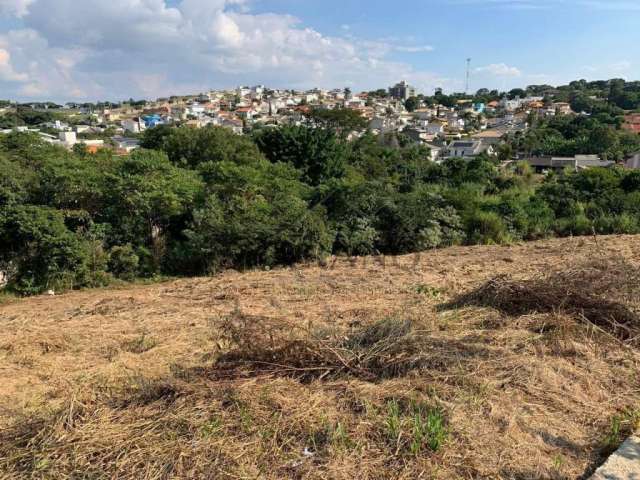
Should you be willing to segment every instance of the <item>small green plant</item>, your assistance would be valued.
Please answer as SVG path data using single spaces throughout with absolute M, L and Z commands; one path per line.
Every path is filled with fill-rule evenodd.
M 0 289 L 0 305 L 7 304 L 13 301 L 17 300 L 18 297 L 14 294 L 10 292 L 8 292 L 2 289 Z
M 389 440 L 394 444 L 398 442 L 400 438 L 402 422 L 399 403 L 395 400 L 391 400 L 387 402 L 386 434 Z
M 218 434 L 222 429 L 222 423 L 218 417 L 211 417 L 200 429 L 200 433 L 203 438 L 209 438 L 214 436 Z
M 237 401 L 236 406 L 240 419 L 241 426 L 244 432 L 250 432 L 254 424 L 254 420 L 252 415 L 248 407 L 245 403 L 241 401 Z
M 438 451 L 446 441 L 447 435 L 446 423 L 444 415 L 438 408 L 433 408 L 421 403 L 412 402 L 409 406 L 403 409 L 397 400 L 389 400 L 387 404 L 387 412 L 385 420 L 385 433 L 388 441 L 398 449 L 405 447 L 414 455 L 420 454 L 427 448 L 434 452 Z M 408 439 L 403 443 L 402 438 Z
M 134 339 L 126 342 L 123 345 L 123 350 L 132 353 L 137 354 L 141 354 L 146 352 L 152 349 L 157 346 L 158 342 L 155 338 L 148 336 L 146 332 L 144 332 Z
M 441 297 L 443 293 L 441 289 L 425 284 L 419 284 L 414 286 L 415 293 L 437 299 Z
M 349 449 L 353 447 L 353 443 L 348 434 L 344 425 L 340 422 L 338 422 L 333 429 L 331 433 L 331 442 L 337 449 L 341 450 L 345 450 Z
M 43 459 L 38 459 L 35 464 L 35 470 L 39 472 L 42 472 L 46 470 L 50 467 L 50 460 L 47 458 L 41 458 Z
M 618 447 L 622 440 L 621 437 L 621 432 L 622 420 L 620 416 L 616 415 L 611 420 L 609 431 L 605 437 L 603 442 L 605 447 L 612 450 Z
M 614 450 L 623 442 L 624 437 L 640 426 L 640 409 L 626 409 L 621 413 L 612 417 L 608 432 L 604 438 L 603 443 L 604 448 L 608 450 Z
M 120 279 L 130 281 L 134 279 L 138 273 L 139 264 L 140 260 L 133 247 L 129 244 L 121 246 L 121 245 L 114 246 L 110 251 L 108 264 L 109 270 L 113 275 Z
M 564 457 L 560 454 L 558 454 L 554 457 L 553 462 L 553 468 L 558 471 L 561 470 L 565 462 L 565 461 Z
M 444 416 L 438 409 L 428 408 L 425 409 L 422 405 L 415 405 L 414 409 L 412 435 L 412 440 L 410 446 L 410 451 L 416 455 L 422 452 L 426 444 L 430 450 L 434 452 L 438 451 L 446 440 L 447 435 Z

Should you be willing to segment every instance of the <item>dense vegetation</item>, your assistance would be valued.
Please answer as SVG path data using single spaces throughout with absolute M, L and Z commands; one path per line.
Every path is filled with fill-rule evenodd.
M 493 101 L 498 101 L 505 97 L 511 99 L 522 98 L 529 96 L 542 97 L 545 103 L 560 102 L 570 103 L 573 110 L 579 113 L 583 112 L 591 114 L 608 113 L 614 116 L 621 115 L 624 111 L 640 109 L 640 81 L 634 81 L 628 82 L 623 79 L 613 79 L 609 80 L 595 81 L 580 80 L 571 82 L 567 85 L 556 87 L 549 85 L 531 85 L 524 88 L 516 88 L 506 92 L 482 88 L 473 95 L 472 101 L 487 103 Z M 456 93 L 448 95 L 438 92 L 433 96 L 425 96 L 419 95 L 418 98 L 430 104 L 439 104 L 451 107 L 455 106 L 458 100 L 470 99 L 465 93 Z M 370 92 L 371 97 L 383 97 L 387 95 L 385 91 Z
M 106 151 L 93 155 L 51 146 L 32 134 L 14 133 L 0 137 L 0 270 L 7 271 L 10 289 L 21 294 L 105 284 L 114 278 L 130 279 L 161 274 L 184 275 L 207 274 L 223 268 L 285 264 L 330 254 L 396 254 L 456 244 L 498 243 L 551 236 L 602 233 L 634 233 L 640 231 L 640 173 L 615 168 L 551 175 L 542 182 L 523 164 L 510 171 L 500 170 L 492 159 L 480 157 L 472 161 L 452 158 L 439 165 L 429 160 L 429 152 L 422 147 L 396 142 L 391 147 L 370 134 L 348 142 L 335 129 L 302 126 L 259 130 L 252 136 L 237 136 L 224 129 L 159 128 L 148 131 L 143 142 L 147 148 L 122 158 Z
M 630 154 L 640 151 L 640 136 L 621 128 L 622 117 L 614 116 L 609 113 L 602 112 L 595 115 L 588 116 L 580 115 L 565 115 L 543 118 L 531 117 L 530 122 L 533 127 L 525 133 L 519 132 L 509 137 L 509 143 L 512 151 L 520 152 L 526 155 L 546 155 L 573 156 L 579 154 L 595 154 L 604 159 L 619 161 L 623 160 Z

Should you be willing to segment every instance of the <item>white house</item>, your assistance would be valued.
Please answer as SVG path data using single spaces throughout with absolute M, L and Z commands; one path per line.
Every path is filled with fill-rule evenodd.
M 448 148 L 449 154 L 449 158 L 457 157 L 458 158 L 473 158 L 482 153 L 486 153 L 489 155 L 494 155 L 494 148 L 490 145 L 486 145 L 480 141 L 459 140 L 461 141 L 455 141 L 450 144 Z
M 199 116 L 205 113 L 205 106 L 200 104 L 196 102 L 188 106 L 187 110 L 188 114 L 195 116 Z
M 426 108 L 422 108 L 424 109 L 419 109 L 415 110 L 412 114 L 415 119 L 423 121 L 431 119 L 434 115 L 434 114 L 433 110 Z
M 431 160 L 435 162 L 439 162 L 441 158 L 442 154 L 442 147 L 427 143 L 426 146 L 430 149 L 431 153 Z
M 372 130 L 377 130 L 381 132 L 381 133 L 385 133 L 389 131 L 396 130 L 398 125 L 396 118 L 388 117 L 376 116 L 370 121 L 369 126 Z
M 139 133 L 145 130 L 145 124 L 138 118 L 134 118 L 130 119 L 126 119 L 121 122 L 122 127 L 126 131 L 134 133 Z
M 78 134 L 87 132 L 92 128 L 88 125 L 76 125 L 74 128 L 75 132 Z
M 59 132 L 58 137 L 59 139 L 65 146 L 70 147 L 76 144 L 77 142 L 77 137 L 75 132 L 69 131 L 62 131 L 64 132 Z
M 426 132 L 431 135 L 440 135 L 444 133 L 444 128 L 446 124 L 447 123 L 438 119 L 435 119 L 427 124 L 425 128 Z
M 511 112 L 518 110 L 521 107 L 522 103 L 521 99 L 517 96 L 516 98 L 511 100 L 506 97 L 505 97 L 500 101 L 500 106 L 505 110 Z

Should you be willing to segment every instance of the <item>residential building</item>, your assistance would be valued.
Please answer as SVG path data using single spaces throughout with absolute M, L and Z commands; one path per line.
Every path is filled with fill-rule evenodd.
M 448 122 L 438 119 L 434 119 L 427 124 L 426 129 L 427 133 L 433 135 L 440 135 L 444 134 L 444 129 Z
M 253 118 L 254 112 L 252 108 L 250 107 L 240 107 L 242 108 L 238 108 L 235 112 L 238 117 L 245 120 L 252 120 Z
M 417 119 L 418 120 L 429 120 L 434 116 L 434 112 L 432 109 L 426 108 L 421 108 L 423 109 L 418 109 L 413 112 L 412 113 L 413 117 Z
M 478 102 L 473 105 L 473 110 L 477 113 L 484 113 L 486 109 L 486 107 L 485 103 L 481 102 Z
M 87 152 L 90 153 L 94 154 L 105 147 L 104 142 L 103 140 L 80 140 L 79 143 L 83 144 L 85 147 Z
M 130 138 L 116 136 L 112 138 L 115 144 L 115 149 L 118 154 L 129 154 L 134 150 L 139 147 L 139 140 Z
M 500 105 L 500 107 L 508 112 L 513 112 L 517 110 L 521 107 L 522 103 L 522 102 L 518 96 L 514 99 L 509 99 L 505 97 L 501 100 Z
M 91 127 L 88 125 L 77 125 L 74 127 L 74 131 L 78 134 L 83 133 L 85 133 L 91 130 Z
M 640 113 L 632 113 L 634 114 L 629 114 L 624 117 L 624 122 L 622 128 L 631 132 L 640 134 Z
M 426 146 L 430 149 L 431 155 L 431 160 L 437 163 L 439 163 L 442 159 L 442 154 L 443 148 L 440 146 L 435 145 L 427 142 Z
M 596 167 L 609 167 L 615 165 L 615 162 L 600 159 L 599 155 L 576 155 L 573 157 L 556 157 L 550 156 L 534 157 L 523 159 L 528 163 L 537 171 L 539 172 L 547 170 L 562 170 L 566 168 L 577 170 Z
M 145 123 L 138 117 L 122 120 L 121 124 L 124 130 L 133 133 L 139 133 L 145 130 Z
M 142 117 L 141 118 L 145 124 L 145 128 L 152 128 L 159 125 L 164 124 L 165 122 L 162 117 L 158 114 L 153 114 L 149 115 L 146 115 Z
M 482 141 L 464 140 L 458 140 L 451 143 L 448 148 L 449 158 L 455 157 L 471 159 L 483 153 L 490 155 L 494 154 L 493 146 L 484 144 Z
M 485 144 L 492 145 L 498 145 L 502 143 L 504 137 L 509 130 L 503 127 L 503 128 L 488 129 L 472 136 L 473 140 L 477 141 L 481 141 Z
M 406 101 L 408 98 L 416 96 L 416 92 L 415 88 L 411 86 L 405 81 L 401 81 L 401 82 L 392 87 L 389 88 L 389 94 L 392 98 L 404 101 Z
M 635 169 L 640 169 L 640 152 L 637 152 L 633 154 L 626 160 L 626 165 L 628 168 Z
M 77 137 L 75 132 L 69 131 L 62 131 L 64 132 L 59 132 L 58 137 L 59 139 L 65 146 L 70 147 L 76 144 L 77 142 Z
M 570 104 L 565 102 L 555 102 L 557 103 L 553 103 L 553 107 L 555 110 L 557 115 L 564 115 L 573 113 Z
M 397 119 L 393 117 L 384 116 L 376 116 L 369 122 L 369 128 L 372 130 L 376 130 L 381 133 L 385 133 L 397 129 Z

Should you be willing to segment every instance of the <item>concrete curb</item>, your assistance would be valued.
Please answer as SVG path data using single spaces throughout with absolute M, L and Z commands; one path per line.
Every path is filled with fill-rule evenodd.
M 591 480 L 640 480 L 640 436 L 636 435 L 629 438 L 608 460 L 591 478 Z

